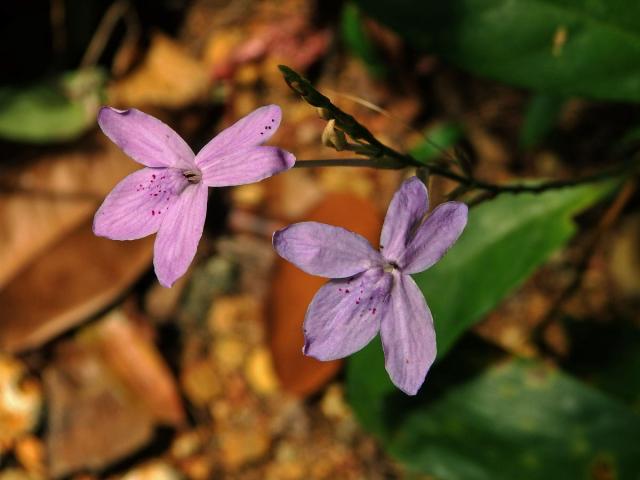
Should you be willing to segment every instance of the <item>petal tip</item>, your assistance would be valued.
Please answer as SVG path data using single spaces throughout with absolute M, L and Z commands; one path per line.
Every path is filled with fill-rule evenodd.
M 283 237 L 282 239 L 284 232 L 290 227 L 288 226 L 274 232 L 272 236 L 272 244 L 277 253 L 279 253 L 278 248 L 279 250 L 279 248 L 283 242 Z
M 154 268 L 159 284 L 163 287 L 167 288 L 171 288 L 175 282 L 176 282 L 177 278 L 163 274 L 159 272 L 157 267 Z
M 305 340 L 304 344 L 302 348 L 302 353 L 306 356 L 313 358 L 319 361 L 331 361 L 337 359 L 326 355 L 314 348 L 314 343 L 313 339 L 309 338 L 305 334 Z
M 98 112 L 98 118 L 107 114 L 111 112 L 121 115 L 125 115 L 131 111 L 131 109 L 118 109 L 113 107 L 107 106 L 101 106 Z
M 283 159 L 287 170 L 291 168 L 295 165 L 296 161 L 296 158 L 294 154 L 285 150 L 282 150 L 283 155 Z

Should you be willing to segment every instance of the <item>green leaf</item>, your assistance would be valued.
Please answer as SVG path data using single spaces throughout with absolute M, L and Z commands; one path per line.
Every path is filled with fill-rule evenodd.
M 363 61 L 370 73 L 377 78 L 384 78 L 387 74 L 387 70 L 384 63 L 380 59 L 375 46 L 372 42 L 364 28 L 362 16 L 358 7 L 354 4 L 350 2 L 344 5 L 342 13 L 341 23 L 342 37 L 345 43 L 352 53 Z
M 392 436 L 386 439 L 389 450 L 411 469 L 431 474 L 442 480 L 536 480 L 557 479 L 636 478 L 640 468 L 640 418 L 624 406 L 564 374 L 539 363 L 512 361 L 490 369 L 474 379 L 449 390 L 440 398 L 430 403 L 423 403 L 406 414 Z
M 430 269 L 413 277 L 424 294 L 434 318 L 439 358 L 443 357 L 462 334 L 478 322 L 530 276 L 533 272 L 572 237 L 576 229 L 572 217 L 610 193 L 615 183 L 602 182 L 544 192 L 540 194 L 503 194 L 472 209 L 466 229 L 458 241 L 440 262 Z M 376 340 L 348 360 L 347 375 L 349 397 L 361 421 L 368 429 L 380 435 L 384 432 L 384 410 L 387 395 L 395 391 L 385 371 L 380 342 Z
M 500 81 L 565 96 L 574 95 L 614 100 L 640 101 L 640 2 L 633 0 L 461 0 L 435 1 L 410 0 L 358 0 L 364 11 L 373 15 L 396 30 L 418 47 L 435 52 L 461 67 L 480 75 L 494 78 Z
M 0 137 L 14 141 L 33 143 L 63 142 L 75 139 L 95 124 L 96 114 L 100 104 L 100 99 L 104 78 L 101 72 L 96 70 L 86 70 L 66 74 L 54 80 L 21 88 L 7 87 L 0 88 Z
M 452 123 L 441 123 L 432 127 L 425 132 L 425 138 L 410 150 L 410 154 L 418 161 L 426 165 L 442 155 L 444 151 L 456 145 L 463 138 L 463 131 L 460 125 Z
M 564 103 L 565 99 L 557 96 L 544 94 L 538 94 L 533 96 L 529 102 L 525 113 L 524 122 L 520 135 L 519 141 L 522 148 L 529 149 L 538 146 L 550 132 L 554 126 Z

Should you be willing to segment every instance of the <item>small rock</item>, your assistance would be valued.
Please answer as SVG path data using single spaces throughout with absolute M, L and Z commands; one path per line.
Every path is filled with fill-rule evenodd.
M 28 472 L 40 475 L 45 474 L 45 455 L 44 446 L 40 439 L 32 434 L 19 439 L 15 447 L 15 456 L 18 461 Z
M 274 369 L 272 356 L 267 348 L 260 347 L 252 351 L 245 365 L 245 375 L 250 386 L 256 393 L 267 396 L 276 393 L 279 389 L 279 383 Z
M 215 302 L 210 312 L 208 319 L 208 329 L 213 336 L 233 333 L 237 328 L 239 324 L 249 321 L 254 321 L 259 318 L 259 306 L 254 296 L 248 295 L 220 296 Z
M 188 399 L 195 405 L 200 407 L 204 406 L 221 393 L 221 386 L 218 377 L 218 375 L 209 358 L 205 358 L 191 362 L 183 368 L 181 379 L 182 387 Z
M 180 480 L 184 477 L 167 463 L 161 460 L 157 460 L 134 468 L 124 475 L 120 480 Z
M 326 390 L 321 402 L 321 410 L 327 418 L 335 420 L 343 420 L 351 417 L 351 411 L 345 401 L 344 392 L 341 386 L 336 384 L 331 384 Z
M 33 378 L 25 378 L 26 370 L 23 364 L 12 357 L 0 355 L 0 454 L 10 449 L 21 436 L 33 430 L 38 421 L 42 407 L 42 390 L 40 384 Z
M 40 480 L 45 477 L 38 476 L 17 468 L 10 468 L 0 472 L 0 480 Z
M 267 454 L 271 445 L 271 438 L 267 430 L 258 423 L 254 428 L 243 430 L 230 429 L 221 433 L 217 437 L 219 441 L 221 454 L 221 459 L 223 464 L 227 470 L 234 471 L 247 464 L 258 460 Z
M 203 436 L 202 432 L 195 430 L 189 431 L 179 433 L 174 440 L 171 446 L 171 456 L 177 460 L 181 460 L 191 456 L 198 452 L 202 448 Z
M 189 458 L 181 462 L 180 463 L 180 468 L 190 480 L 209 480 L 213 477 L 212 473 L 214 466 L 214 462 L 211 456 L 206 454 L 201 454 Z
M 215 343 L 213 347 L 213 356 L 216 366 L 221 372 L 228 373 L 235 371 L 241 368 L 247 354 L 247 345 L 242 341 L 231 338 L 225 338 Z

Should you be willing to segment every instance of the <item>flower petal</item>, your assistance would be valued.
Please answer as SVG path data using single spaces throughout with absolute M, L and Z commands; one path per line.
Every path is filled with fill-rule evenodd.
M 221 132 L 204 146 L 197 156 L 197 161 L 198 165 L 206 164 L 210 158 L 215 158 L 223 153 L 230 153 L 239 148 L 242 148 L 259 145 L 267 141 L 277 130 L 281 120 L 281 108 L 277 105 L 268 105 L 259 108 L 241 119 L 231 126 Z
M 386 259 L 395 262 L 403 253 L 406 245 L 409 241 L 414 229 L 421 221 L 428 210 L 428 192 L 423 182 L 416 177 L 412 177 L 404 182 L 395 194 L 388 208 L 381 234 L 380 243 L 380 249 Z
M 217 152 L 206 158 L 199 156 L 195 159 L 202 173 L 202 181 L 208 186 L 214 187 L 240 185 L 256 182 L 292 167 L 296 161 L 293 154 L 279 148 L 270 146 L 251 146 L 242 148 L 222 154 Z
M 119 110 L 109 107 L 102 107 L 98 115 L 98 122 L 103 132 L 128 155 L 137 162 L 149 167 L 194 168 L 194 153 L 182 138 L 171 128 L 156 118 L 135 109 Z
M 189 183 L 179 170 L 164 168 L 143 168 L 124 178 L 108 195 L 94 217 L 93 230 L 96 235 L 105 237 L 115 240 L 131 240 L 144 237 L 156 232 L 165 216 L 167 208 L 175 203 L 179 195 Z
M 301 222 L 289 226 L 274 233 L 273 238 L 273 244 L 276 251 L 279 255 L 307 273 L 330 278 L 346 278 L 362 272 L 376 265 L 382 265 L 382 259 L 379 253 L 373 249 L 367 240 L 360 235 L 342 228 L 315 222 Z
M 393 383 L 401 390 L 409 395 L 415 395 L 423 383 L 429 369 L 436 357 L 436 341 L 432 317 L 423 295 L 411 277 L 395 272 L 394 277 L 394 284 L 391 293 L 390 305 L 381 319 L 381 336 L 385 359 L 385 366 Z
M 199 241 L 202 235 L 207 206 L 207 187 L 201 183 L 194 185 L 190 185 L 183 191 L 178 200 L 169 210 L 158 232 L 154 247 L 154 265 L 156 274 L 161 285 L 169 287 L 181 276 L 185 273 L 195 255 Z
M 386 274 L 380 269 L 373 269 L 358 275 L 350 279 L 332 280 L 327 283 L 317 292 L 308 309 L 304 323 L 305 344 L 302 353 L 324 361 L 342 358 L 361 349 L 373 339 L 379 330 L 380 322 L 388 305 L 389 293 L 391 286 L 391 274 Z
M 423 271 L 435 264 L 458 239 L 465 227 L 467 222 L 468 208 L 466 204 L 459 202 L 447 202 L 438 206 L 418 229 L 407 246 L 402 257 L 398 259 L 398 264 L 403 273 L 410 274 Z

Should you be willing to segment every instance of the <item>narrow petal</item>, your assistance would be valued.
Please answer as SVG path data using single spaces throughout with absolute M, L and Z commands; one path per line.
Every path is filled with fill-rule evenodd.
M 395 262 L 402 254 L 415 228 L 421 221 L 428 210 L 428 192 L 423 182 L 416 177 L 412 177 L 404 182 L 395 194 L 389 206 L 381 233 L 380 244 L 381 251 L 386 259 Z
M 119 110 L 109 107 L 102 107 L 98 115 L 98 123 L 105 134 L 128 155 L 137 162 L 149 167 L 155 167 L 194 168 L 194 153 L 182 138 L 171 128 L 156 118 L 135 109 Z
M 212 159 L 223 153 L 229 153 L 240 148 L 244 148 L 259 145 L 267 141 L 275 132 L 278 128 L 281 120 L 281 110 L 279 106 L 275 105 L 268 105 L 259 108 L 241 119 L 231 126 L 221 132 L 208 143 L 198 154 L 198 166 L 207 163 L 207 159 Z
M 423 383 L 429 369 L 436 357 L 436 343 L 432 317 L 423 295 L 411 277 L 395 272 L 394 277 L 394 283 L 391 293 L 390 307 L 385 311 L 385 315 L 381 319 L 381 336 L 385 359 L 385 366 L 393 383 L 401 390 L 409 395 L 415 395 Z
M 144 237 L 157 231 L 166 214 L 167 208 L 173 205 L 188 183 L 179 170 L 164 168 L 143 168 L 124 178 L 108 195 L 94 217 L 93 230 L 96 235 L 116 240 L 131 240 Z
M 373 339 L 379 330 L 380 320 L 388 306 L 389 294 L 391 286 L 391 275 L 383 273 L 382 269 L 374 269 L 358 275 L 350 279 L 331 280 L 317 292 L 308 309 L 304 323 L 305 344 L 302 353 L 324 361 L 345 357 L 361 349 Z
M 211 156 L 205 158 L 199 155 L 196 160 L 198 166 L 202 172 L 202 181 L 207 185 L 213 187 L 240 185 L 256 182 L 292 167 L 296 161 L 293 154 L 279 148 L 270 146 L 252 146 L 242 148 L 222 154 L 217 152 L 212 152 Z
M 194 185 L 189 185 L 182 193 L 179 198 L 169 210 L 158 232 L 154 247 L 154 265 L 156 274 L 161 285 L 169 287 L 181 276 L 185 273 L 195 255 L 199 241 L 202 235 L 207 206 L 207 187 L 201 183 Z
M 438 206 L 416 232 L 408 244 L 404 253 L 398 260 L 398 265 L 404 273 L 410 274 L 423 271 L 435 264 L 458 239 L 465 227 L 467 222 L 468 208 L 466 204 L 459 202 L 447 202 Z
M 309 274 L 332 278 L 346 278 L 362 272 L 376 265 L 382 265 L 382 259 L 379 253 L 373 249 L 367 240 L 360 235 L 342 228 L 315 222 L 302 222 L 289 226 L 274 233 L 273 238 L 273 244 L 276 251 L 279 255 Z

